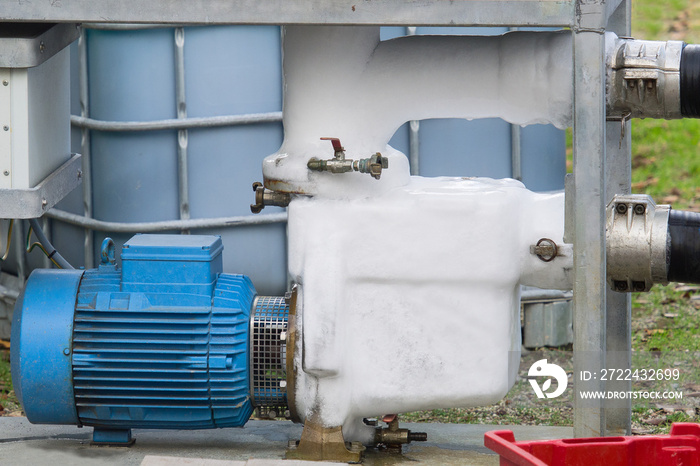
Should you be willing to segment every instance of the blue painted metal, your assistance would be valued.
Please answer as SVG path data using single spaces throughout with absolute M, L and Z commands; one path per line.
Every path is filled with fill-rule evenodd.
M 131 429 L 113 429 L 99 428 L 95 427 L 93 433 L 93 439 L 92 443 L 96 444 L 118 446 L 132 446 L 135 440 L 132 437 Z
M 65 271 L 36 270 L 30 278 L 14 328 L 21 332 L 19 358 L 13 354 L 13 363 L 23 371 L 17 382 L 26 413 L 42 412 L 42 416 L 29 419 L 33 422 L 68 423 L 95 426 L 95 442 L 123 443 L 128 441 L 125 431 L 131 428 L 161 428 L 188 429 L 243 426 L 253 412 L 249 389 L 249 323 L 251 308 L 256 292 L 248 277 L 221 273 L 221 239 L 215 236 L 140 235 L 127 242 L 122 254 L 123 271 L 109 259 L 110 242 L 103 243 L 103 263 L 97 268 L 80 273 L 70 288 Z M 39 375 L 24 367 L 28 354 L 52 355 L 58 352 L 65 359 L 51 366 L 51 373 Z M 55 393 L 37 389 L 46 379 L 63 381 L 60 406 L 72 416 L 54 414 L 43 407 L 56 405 Z M 55 290 L 45 287 L 54 280 L 64 303 L 58 318 L 37 328 L 37 318 L 56 311 Z M 59 344 L 53 335 L 46 344 L 44 334 L 55 334 L 56 327 L 64 333 Z M 64 347 L 72 348 L 72 358 L 60 353 Z
M 53 424 L 77 424 L 78 420 L 75 407 L 71 371 L 71 344 L 75 299 L 83 272 L 78 270 L 39 270 L 33 272 L 26 284 L 25 290 L 17 302 L 12 324 L 11 369 L 14 389 L 30 422 Z
M 121 255 L 122 261 L 122 291 L 128 292 L 141 291 L 151 291 L 205 294 L 211 295 L 217 275 L 223 272 L 222 257 L 223 245 L 219 236 L 192 235 L 136 235 L 124 244 Z

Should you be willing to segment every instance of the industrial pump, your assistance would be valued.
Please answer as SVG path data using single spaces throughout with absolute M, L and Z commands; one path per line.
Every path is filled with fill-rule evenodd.
M 222 241 L 216 236 L 136 235 L 123 246 L 121 271 L 115 263 L 113 242 L 108 238 L 103 245 L 102 263 L 94 270 L 35 270 L 17 304 L 12 330 L 12 371 L 15 390 L 31 423 L 68 424 L 94 427 L 94 442 L 125 445 L 132 441 L 130 428 L 192 429 L 243 426 L 256 406 L 283 414 L 286 406 L 285 347 L 289 298 L 258 296 L 248 276 L 222 273 Z

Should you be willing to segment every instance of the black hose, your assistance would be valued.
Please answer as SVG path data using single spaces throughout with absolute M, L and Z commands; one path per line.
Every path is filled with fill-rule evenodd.
M 671 210 L 669 214 L 668 227 L 670 249 L 667 278 L 670 282 L 700 283 L 700 213 L 676 210 Z
M 49 258 L 56 262 L 62 269 L 74 269 L 74 267 L 63 258 L 59 252 L 57 251 L 46 237 L 37 219 L 29 219 L 29 222 L 37 238 L 46 251 Z
M 700 118 L 700 45 L 685 45 L 681 54 L 680 69 L 680 92 L 681 112 L 684 117 L 696 118 Z

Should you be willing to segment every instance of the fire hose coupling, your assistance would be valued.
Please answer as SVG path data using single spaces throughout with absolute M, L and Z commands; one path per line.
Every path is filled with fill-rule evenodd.
M 668 205 L 656 205 L 649 195 L 617 195 L 607 207 L 606 241 L 607 245 L 607 274 L 609 284 L 613 290 L 621 292 L 648 291 L 654 283 L 665 284 L 669 282 L 700 283 L 700 213 L 686 211 L 674 210 Z
M 308 161 L 307 166 L 311 171 L 327 171 L 333 173 L 344 173 L 354 171 L 362 173 L 367 173 L 378 181 L 381 177 L 382 169 L 388 169 L 388 159 L 384 157 L 378 152 L 368 158 L 355 160 L 345 158 L 345 150 L 342 146 L 338 138 L 323 137 L 321 140 L 330 140 L 334 149 L 334 159 L 323 160 L 313 157 Z
M 629 39 L 617 39 L 612 53 L 609 57 L 610 63 L 607 102 L 608 117 L 612 119 L 643 118 L 656 118 L 675 119 L 687 117 L 696 118 L 700 117 L 700 45 L 689 45 L 680 41 L 649 41 Z
M 265 189 L 263 184 L 259 182 L 254 182 L 252 186 L 255 196 L 255 203 L 250 205 L 251 212 L 255 214 L 259 213 L 267 206 L 287 207 L 291 200 L 291 195 L 287 193 L 278 192 Z
M 617 195 L 606 208 L 607 216 L 606 234 L 607 250 L 607 274 L 609 284 L 613 290 L 621 292 L 640 291 L 648 291 L 654 283 L 665 284 L 669 282 L 669 254 L 671 239 L 669 233 L 669 220 L 671 209 L 669 205 L 656 205 L 649 195 Z

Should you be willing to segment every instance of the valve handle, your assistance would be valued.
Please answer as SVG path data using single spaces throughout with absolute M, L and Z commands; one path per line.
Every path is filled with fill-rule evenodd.
M 330 140 L 332 144 L 335 151 L 343 151 L 344 149 L 341 144 L 339 138 L 331 137 L 322 137 L 319 139 L 324 140 Z

